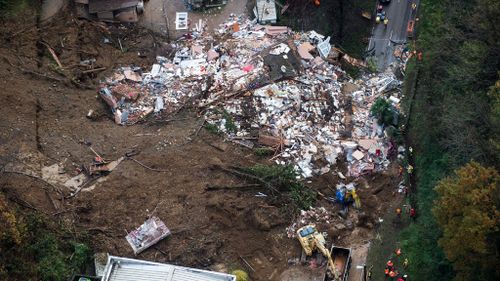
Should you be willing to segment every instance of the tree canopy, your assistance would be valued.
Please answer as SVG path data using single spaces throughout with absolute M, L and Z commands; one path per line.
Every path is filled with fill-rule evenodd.
M 433 211 L 438 223 L 443 230 L 443 236 L 439 239 L 439 243 L 447 257 L 452 263 L 457 274 L 454 280 L 500 280 L 500 264 L 497 252 L 499 233 L 500 214 L 498 188 L 500 177 L 494 168 L 486 168 L 475 162 L 471 162 L 455 171 L 455 176 L 442 179 L 435 188 L 440 198 L 435 202 Z

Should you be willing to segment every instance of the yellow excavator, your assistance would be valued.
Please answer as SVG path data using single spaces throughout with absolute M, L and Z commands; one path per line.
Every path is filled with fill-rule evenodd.
M 307 225 L 297 230 L 297 236 L 303 249 L 307 256 L 311 256 L 314 250 L 318 250 L 327 258 L 328 262 L 328 267 L 333 276 L 334 281 L 343 281 L 342 275 L 340 271 L 335 264 L 332 258 L 330 251 L 326 247 L 326 242 L 324 237 L 321 233 L 317 231 L 315 225 Z

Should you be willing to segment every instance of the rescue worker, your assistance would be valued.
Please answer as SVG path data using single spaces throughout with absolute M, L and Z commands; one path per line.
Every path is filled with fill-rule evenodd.
M 402 212 L 401 208 L 397 207 L 399 208 L 396 208 L 396 214 L 399 219 L 401 218 L 401 214 Z
M 411 175 L 413 171 L 413 166 L 409 164 L 407 167 L 407 173 Z
M 395 254 L 398 256 L 402 255 L 401 254 L 401 249 L 399 248 L 395 250 Z
M 406 268 L 408 267 L 409 262 L 408 258 L 405 258 L 403 262 L 403 267 Z
M 412 220 L 415 221 L 416 217 L 416 212 L 415 208 L 412 207 L 410 210 L 409 215 Z
M 389 277 L 392 278 L 396 277 L 398 274 L 399 273 L 395 270 L 391 270 L 390 272 L 389 270 Z
M 406 274 L 402 276 L 402 279 L 405 281 L 407 281 L 408 275 Z
M 389 267 L 392 271 L 393 266 L 394 266 L 392 261 L 390 260 L 389 259 L 387 263 L 387 267 Z
M 403 191 L 403 192 L 406 198 L 408 196 L 409 192 L 409 191 L 407 186 L 404 186 Z

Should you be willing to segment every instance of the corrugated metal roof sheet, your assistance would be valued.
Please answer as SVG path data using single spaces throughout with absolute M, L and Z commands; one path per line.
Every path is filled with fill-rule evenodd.
M 231 280 L 229 276 L 224 277 L 217 273 L 213 272 L 207 272 L 209 271 L 202 272 L 198 270 L 196 270 L 185 268 L 177 268 L 176 270 L 175 268 L 171 281 L 201 281 L 199 280 L 208 281 L 212 281 Z
M 131 280 L 138 281 L 167 281 L 167 279 L 172 270 L 168 268 L 161 267 L 155 266 L 147 266 L 135 268 L 126 266 L 120 268 L 116 268 L 111 275 L 109 281 L 127 281 Z
M 168 264 L 164 264 L 139 260 L 109 256 L 102 281 L 236 281 L 236 277 L 232 275 L 197 269 L 177 266 Z

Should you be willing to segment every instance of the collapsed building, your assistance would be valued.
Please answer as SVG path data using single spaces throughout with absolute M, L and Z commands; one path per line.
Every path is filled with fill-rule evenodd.
M 335 60 L 329 39 L 313 31 L 304 33 L 294 32 L 285 27 L 260 25 L 254 20 L 233 16 L 212 33 L 207 32 L 201 25 L 181 39 L 171 44 L 173 51 L 171 57 L 158 56 L 155 64 L 148 71 L 134 66 L 118 68 L 114 74 L 106 79 L 99 91 L 101 96 L 111 108 L 116 124 L 131 125 L 146 119 L 173 114 L 187 103 L 195 103 L 203 113 L 207 123 L 226 134 L 226 139 L 252 148 L 256 145 L 270 147 L 276 150 L 273 160 L 278 164 L 292 164 L 303 178 L 330 172 L 341 157 L 347 162 L 348 176 L 357 177 L 365 173 L 383 170 L 389 165 L 388 155 L 398 149 L 386 137 L 384 126 L 370 114 L 370 109 L 375 100 L 385 94 L 395 108 L 399 107 L 400 83 L 392 73 L 370 74 L 354 80 L 343 71 Z

